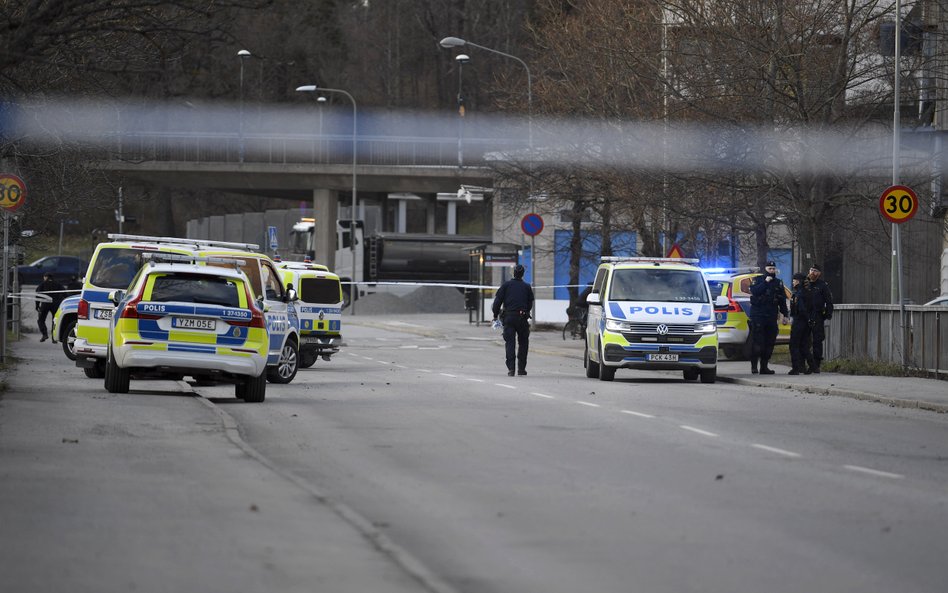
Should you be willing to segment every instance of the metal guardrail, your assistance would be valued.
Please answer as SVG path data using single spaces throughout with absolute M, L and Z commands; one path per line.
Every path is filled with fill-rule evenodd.
M 325 135 L 287 134 L 277 135 L 249 134 L 245 135 L 175 132 L 124 133 L 115 136 L 104 158 L 134 162 L 161 161 L 231 163 L 304 164 L 332 164 L 347 165 L 352 163 L 352 135 Z M 360 135 L 357 139 L 357 164 L 362 165 L 391 166 L 435 166 L 458 167 L 459 148 L 457 137 L 397 137 Z M 485 153 L 524 148 L 518 143 L 501 139 L 465 138 L 462 145 L 464 166 L 483 166 Z
M 834 306 L 834 315 L 827 329 L 824 355 L 826 359 L 841 358 L 870 360 L 898 364 L 902 363 L 899 334 L 900 330 L 900 309 L 898 305 L 870 305 L 843 304 Z M 937 374 L 948 374 L 948 307 L 937 307 L 914 305 L 906 305 L 905 310 L 905 337 L 904 341 L 908 366 Z

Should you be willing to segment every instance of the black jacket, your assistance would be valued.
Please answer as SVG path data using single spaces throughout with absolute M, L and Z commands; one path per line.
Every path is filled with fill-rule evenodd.
M 37 286 L 35 293 L 46 293 L 53 292 L 53 294 L 48 294 L 52 299 L 51 307 L 54 311 L 63 299 L 64 297 L 63 293 L 55 291 L 60 291 L 64 290 L 63 286 L 54 280 L 44 280 Z M 37 310 L 40 306 L 40 302 L 37 300 Z
M 495 318 L 499 317 L 502 307 L 505 314 L 516 312 L 522 312 L 521 315 L 529 315 L 531 311 L 534 301 L 534 295 L 531 286 L 520 278 L 514 278 L 503 283 L 498 290 L 495 296 L 492 307 L 492 311 Z
M 832 318 L 833 310 L 833 300 L 831 291 L 828 285 L 821 277 L 814 281 L 806 281 L 809 292 L 810 306 L 813 313 L 812 320 L 818 320 L 822 319 L 827 320 Z
M 774 276 L 770 282 L 766 281 L 767 274 L 756 276 L 750 287 L 751 298 L 750 302 L 751 306 L 750 319 L 760 322 L 776 321 L 778 311 L 785 316 L 789 316 L 786 300 L 784 285 L 782 281 Z
M 801 322 L 805 323 L 810 320 L 812 315 L 811 311 L 810 296 L 809 291 L 804 282 L 800 282 L 800 284 L 793 290 L 790 301 L 790 306 L 789 311 L 795 324 Z

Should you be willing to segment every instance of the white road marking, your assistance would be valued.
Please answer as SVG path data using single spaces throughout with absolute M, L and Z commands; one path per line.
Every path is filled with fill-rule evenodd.
M 484 380 L 475 378 L 465 377 L 466 380 L 476 382 L 484 382 Z
M 532 392 L 531 394 L 538 397 L 549 399 L 555 399 L 555 397 L 553 396 L 548 395 L 536 392 Z
M 853 465 L 844 465 L 845 468 L 850 470 L 880 477 L 895 479 L 901 479 L 905 477 L 904 475 L 896 474 Z
M 790 457 L 799 458 L 801 454 L 790 451 L 768 446 L 761 444 L 752 444 L 752 448 L 753 447 L 766 451 Z
M 365 360 L 370 361 L 375 361 L 374 359 L 367 357 L 363 357 Z
M 386 365 L 390 364 L 389 362 L 380 360 L 375 361 L 381 364 Z
M 632 415 L 644 418 L 654 418 L 655 416 L 643 413 L 633 411 L 629 410 L 621 410 L 621 413 Z
M 433 372 L 433 371 L 426 369 L 416 369 L 421 372 L 429 373 Z
M 591 407 L 595 407 L 597 408 L 602 407 L 598 404 L 584 401 L 580 400 L 576 400 L 576 403 L 587 406 Z
M 442 376 L 448 377 L 451 378 L 457 378 L 457 376 L 452 374 L 444 373 L 438 373 Z
M 393 366 L 397 367 L 398 368 L 406 369 L 409 368 L 403 365 L 395 364 L 394 364 Z
M 686 425 L 680 425 L 680 428 L 700 434 L 704 436 L 713 437 L 717 437 L 717 434 L 700 429 Z
M 496 383 L 493 385 L 510 389 L 516 389 L 516 387 L 511 385 L 505 384 Z

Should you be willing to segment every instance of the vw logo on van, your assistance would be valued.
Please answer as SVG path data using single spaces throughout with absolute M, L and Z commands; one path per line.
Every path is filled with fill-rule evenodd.
M 663 336 L 668 334 L 669 330 L 668 326 L 666 324 L 662 323 L 657 326 L 656 330 L 658 335 L 663 335 Z

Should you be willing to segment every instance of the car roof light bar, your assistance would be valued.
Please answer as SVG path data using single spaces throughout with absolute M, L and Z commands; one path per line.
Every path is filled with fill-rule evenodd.
M 202 247 L 215 247 L 230 248 L 254 251 L 260 250 L 258 244 L 216 241 L 200 239 L 179 238 L 173 237 L 161 237 L 121 234 L 113 234 L 111 233 L 106 236 L 113 241 L 134 241 L 156 243 L 168 243 L 197 246 Z
M 611 256 L 601 256 L 601 262 L 606 263 L 670 263 L 696 264 L 701 261 L 696 258 L 673 258 L 651 257 L 633 257 Z
M 246 260 L 216 256 L 203 256 L 157 252 L 141 253 L 143 259 L 152 261 L 150 263 L 185 263 L 190 264 L 202 262 L 207 263 L 213 263 L 230 264 L 236 267 L 245 264 Z
M 724 274 L 731 273 L 729 274 L 744 273 L 752 273 L 759 272 L 759 268 L 755 267 L 722 267 L 720 268 L 714 268 L 704 269 L 703 272 L 707 274 L 715 274 L 719 273 Z

